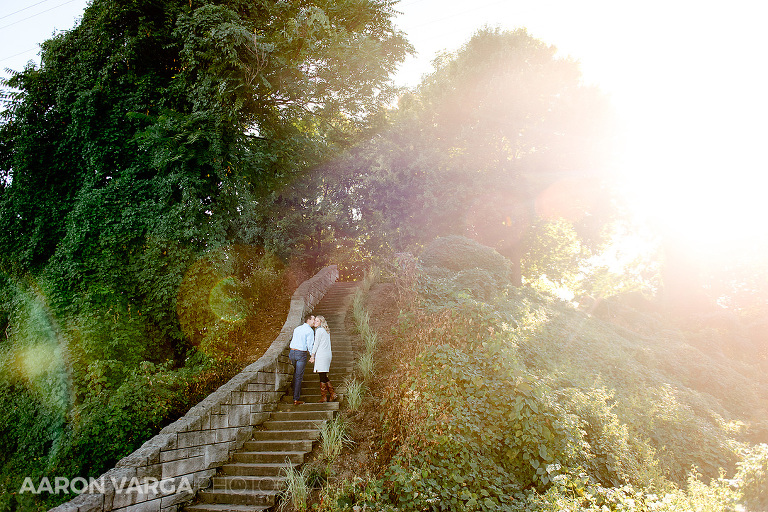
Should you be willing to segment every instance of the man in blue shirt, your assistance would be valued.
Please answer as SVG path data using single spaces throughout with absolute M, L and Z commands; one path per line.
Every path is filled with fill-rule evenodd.
M 290 344 L 290 349 L 289 358 L 295 369 L 293 380 L 293 393 L 294 405 L 299 405 L 304 403 L 300 399 L 303 376 L 305 368 L 314 344 L 314 331 L 315 317 L 312 315 L 308 315 L 303 324 L 294 329 L 292 338 Z

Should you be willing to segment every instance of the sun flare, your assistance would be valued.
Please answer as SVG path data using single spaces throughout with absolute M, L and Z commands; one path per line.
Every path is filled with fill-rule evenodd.
M 718 117 L 704 122 L 691 112 L 676 110 L 668 103 L 665 109 L 661 98 L 652 98 L 646 106 L 649 110 L 645 115 L 634 115 L 632 124 L 627 126 L 623 154 L 622 185 L 630 211 L 654 224 L 662 236 L 671 237 L 702 257 L 710 257 L 732 251 L 753 251 L 766 241 L 765 221 L 768 217 L 768 169 L 760 169 L 758 147 L 749 143 L 750 138 L 765 130 L 756 121 L 712 110 L 709 114 Z M 712 131 L 712 126 L 731 127 L 720 132 Z

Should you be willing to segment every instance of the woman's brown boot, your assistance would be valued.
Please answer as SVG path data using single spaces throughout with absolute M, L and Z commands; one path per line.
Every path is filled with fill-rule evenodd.
M 328 400 L 333 401 L 337 400 L 338 396 L 335 392 L 335 391 L 330 381 L 329 380 L 326 384 L 328 390 L 330 394 L 330 399 Z
M 327 402 L 327 398 L 328 390 L 327 383 L 320 382 L 320 386 L 321 394 L 320 402 L 322 403 Z

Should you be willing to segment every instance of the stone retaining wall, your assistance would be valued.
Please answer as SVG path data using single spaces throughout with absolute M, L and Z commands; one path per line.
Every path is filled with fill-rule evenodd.
M 252 435 L 253 429 L 267 419 L 274 410 L 292 380 L 293 368 L 287 356 L 292 331 L 315 306 L 338 278 L 338 268 L 333 265 L 323 269 L 312 278 L 301 284 L 292 297 L 288 317 L 280 333 L 263 356 L 187 412 L 184 416 L 163 429 L 134 452 L 118 462 L 115 467 L 90 483 L 86 492 L 49 512 L 176 512 L 194 497 L 198 490 L 208 487 L 211 477 Z

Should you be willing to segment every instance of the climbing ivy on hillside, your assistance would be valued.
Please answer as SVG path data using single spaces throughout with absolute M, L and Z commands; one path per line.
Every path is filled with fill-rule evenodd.
M 556 404 L 548 390 L 527 377 L 510 372 L 500 366 L 493 355 L 481 350 L 468 353 L 443 345 L 425 350 L 412 364 L 413 377 L 395 392 L 404 396 L 399 405 L 411 410 L 412 417 L 408 424 L 408 437 L 386 471 L 390 499 L 405 510 L 420 510 L 422 501 L 411 502 L 414 495 L 428 501 L 432 500 L 451 510 L 492 510 L 512 504 L 516 493 L 528 488 L 546 488 L 572 457 L 580 438 L 576 425 Z
M 396 510 L 593 510 L 666 511 L 760 509 L 766 498 L 760 484 L 764 482 L 765 446 L 748 439 L 764 439 L 765 418 L 757 391 L 768 385 L 757 367 L 708 357 L 693 350 L 683 333 L 638 310 L 619 327 L 604 319 L 589 317 L 551 295 L 496 280 L 492 288 L 486 283 L 497 261 L 472 244 L 454 244 L 457 253 L 424 251 L 431 266 L 416 265 L 410 272 L 394 273 L 395 288 L 410 287 L 413 293 L 399 293 L 398 320 L 393 332 L 392 370 L 382 377 L 388 384 L 381 395 L 383 440 L 376 454 L 381 476 L 359 494 L 360 503 L 371 503 L 368 492 L 376 492 L 379 502 Z M 701 378 L 707 371 L 717 376 L 717 383 Z M 451 270 L 447 265 L 456 261 L 470 262 Z

